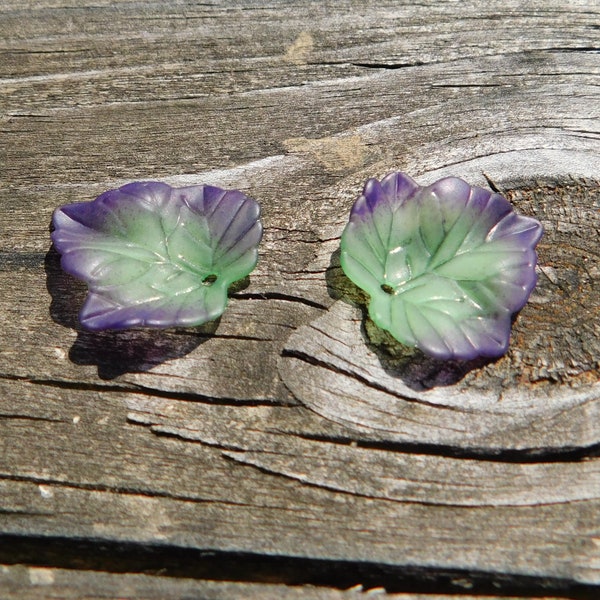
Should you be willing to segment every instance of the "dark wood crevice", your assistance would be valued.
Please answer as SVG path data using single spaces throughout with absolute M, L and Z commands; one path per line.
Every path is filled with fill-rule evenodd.
M 0 538 L 0 563 L 120 573 L 134 573 L 157 574 L 164 577 L 186 578 L 219 581 L 275 583 L 297 586 L 313 585 L 344 590 L 361 584 L 364 588 L 384 588 L 389 593 L 464 595 L 467 590 L 469 594 L 484 596 L 524 596 L 535 598 L 554 596 L 576 600 L 593 600 L 600 587 L 584 585 L 566 579 L 512 574 L 500 574 L 458 570 L 430 569 L 408 565 L 389 565 L 376 563 L 284 556 L 259 555 L 241 552 L 226 552 L 210 549 L 192 549 L 175 546 L 124 543 L 108 540 L 80 540 L 55 537 L 26 537 L 2 534 Z
M 397 453 L 426 455 L 489 462 L 503 462 L 515 464 L 532 464 L 566 462 L 577 462 L 600 457 L 600 443 L 585 447 L 537 448 L 509 449 L 477 447 L 469 448 L 437 445 L 424 443 L 405 443 L 390 441 L 382 441 L 344 437 L 340 438 L 305 434 L 298 437 L 311 440 L 343 445 L 355 445 L 360 448 L 383 450 Z

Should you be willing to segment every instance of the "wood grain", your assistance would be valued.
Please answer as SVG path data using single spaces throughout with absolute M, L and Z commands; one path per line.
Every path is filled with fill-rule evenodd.
M 361 585 L 343 591 L 313 586 L 287 586 L 272 584 L 250 584 L 196 580 L 183 578 L 175 579 L 158 575 L 142 574 L 115 574 L 46 568 L 2 565 L 0 569 L 0 579 L 5 600 L 37 600 L 41 597 L 56 598 L 63 600 L 84 598 L 106 600 L 112 598 L 122 600 L 138 599 L 157 600 L 174 600 L 191 597 L 207 600 L 228 600 L 235 598 L 270 600 L 366 600 L 374 598 L 381 600 L 471 600 L 478 597 L 466 594 L 452 595 L 415 593 L 407 594 L 388 594 L 381 588 L 364 589 Z M 468 587 L 468 582 L 456 580 L 455 585 Z M 505 600 L 518 600 L 517 596 L 501 596 Z M 558 597 L 544 596 L 543 600 L 559 600 Z M 490 600 L 501 600 L 496 596 L 486 596 Z
M 172 2 L 5 0 L 0 8 L 0 482 L 0 585 L 3 597 L 76 597 L 86 587 L 99 597 L 206 597 L 355 598 L 388 589 L 387 597 L 465 593 L 593 597 L 600 582 L 600 425 L 600 184 L 598 10 L 586 2 L 392 2 Z M 399 168 L 425 184 L 449 173 L 503 192 L 521 213 L 538 217 L 546 230 L 539 247 L 538 288 L 515 321 L 510 351 L 498 362 L 438 363 L 399 346 L 365 318 L 365 298 L 344 276 L 338 263 L 339 237 L 364 180 Z M 89 333 L 76 320 L 86 287 L 63 273 L 48 237 L 51 212 L 61 204 L 92 199 L 100 192 L 136 179 L 160 179 L 177 186 L 204 182 L 242 189 L 261 203 L 265 231 L 257 270 L 232 290 L 228 309 L 218 322 L 194 329 Z M 162 568 L 171 578 L 123 573 Z M 359 583 L 365 590 L 343 591 Z

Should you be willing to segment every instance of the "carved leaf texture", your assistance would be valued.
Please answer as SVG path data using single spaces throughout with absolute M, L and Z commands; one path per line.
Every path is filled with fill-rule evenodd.
M 238 191 L 228 191 L 212 186 L 196 186 L 177 188 L 158 182 L 135 182 L 105 193 L 92 202 L 71 204 L 58 209 L 54 212 L 52 241 L 62 256 L 61 263 L 64 270 L 88 283 L 89 292 L 80 314 L 81 324 L 88 329 L 122 329 L 135 326 L 160 327 L 197 325 L 219 318 L 227 304 L 227 291 L 230 284 L 248 275 L 256 265 L 258 258 L 257 246 L 261 238 L 260 210 L 257 203 Z
M 538 220 L 516 214 L 508 201 L 499 194 L 470 185 L 458 178 L 444 178 L 427 187 L 420 187 L 409 177 L 401 173 L 392 173 L 380 181 L 370 178 L 352 210 L 350 220 L 342 236 L 341 264 L 348 277 L 370 295 L 369 313 L 372 320 L 404 344 L 419 348 L 428 355 L 443 359 L 469 359 L 479 356 L 495 357 L 504 354 L 508 347 L 512 315 L 523 307 L 536 283 L 535 267 L 537 259 L 535 247 L 543 232 Z

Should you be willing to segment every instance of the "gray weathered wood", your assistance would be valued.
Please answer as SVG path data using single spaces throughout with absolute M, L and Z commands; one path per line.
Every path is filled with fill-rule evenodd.
M 184 552 L 209 551 L 224 561 L 234 555 L 288 560 L 296 578 L 268 566 L 262 576 L 273 583 L 315 583 L 302 575 L 302 559 L 337 566 L 361 564 L 375 588 L 381 564 L 392 570 L 382 580 L 388 587 L 404 573 L 444 594 L 456 591 L 444 573 L 489 594 L 495 581 L 505 590 L 587 593 L 577 584 L 600 584 L 600 424 L 600 185 L 598 10 L 588 2 L 528 2 L 315 2 L 78 2 L 4 0 L 0 8 L 0 473 L 0 562 L 35 562 L 43 536 L 66 549 L 47 558 L 54 567 L 67 567 L 82 540 L 101 551 L 102 544 L 170 548 Z M 509 353 L 495 363 L 440 364 L 396 345 L 364 317 L 364 298 L 341 273 L 337 250 L 349 209 L 366 178 L 402 168 L 424 185 L 448 173 L 503 191 L 521 212 L 539 217 L 546 230 L 539 248 L 539 285 L 516 321 Z M 242 189 L 261 202 L 265 232 L 258 269 L 233 291 L 228 309 L 218 322 L 190 330 L 89 333 L 76 322 L 85 287 L 63 273 L 48 238 L 51 213 L 60 204 L 85 200 L 130 180 L 154 178 L 178 185 L 206 182 Z M 88 584 L 99 596 L 170 597 L 198 593 L 210 597 L 368 597 L 342 591 L 336 574 L 316 588 L 263 587 L 232 564 L 229 584 L 54 569 L 40 571 L 48 597 L 74 597 Z M 6 566 L 0 583 L 3 596 L 11 597 L 20 581 L 34 594 L 29 568 Z M 6 541 L 19 539 L 25 549 L 13 560 Z M 94 568 L 115 570 L 104 558 Z M 206 580 L 205 570 L 185 574 Z
M 268 600 L 367 600 L 371 599 L 382 600 L 471 600 L 477 597 L 472 595 L 412 594 L 386 594 L 382 588 L 363 589 L 360 585 L 343 591 L 311 586 L 298 587 L 269 584 L 248 584 L 227 582 L 205 581 L 199 582 L 192 579 L 176 579 L 154 575 L 98 573 L 36 567 L 12 566 L 0 565 L 0 578 L 4 600 L 38 600 L 42 598 L 68 600 L 117 598 L 121 600 L 137 599 L 166 600 L 185 598 L 201 598 L 205 600 L 230 600 L 234 598 Z M 455 580 L 455 586 L 468 587 L 468 581 Z M 518 600 L 517 596 L 502 596 L 503 600 Z M 543 600 L 559 600 L 558 597 L 545 596 Z M 486 596 L 487 600 L 500 600 L 500 597 Z

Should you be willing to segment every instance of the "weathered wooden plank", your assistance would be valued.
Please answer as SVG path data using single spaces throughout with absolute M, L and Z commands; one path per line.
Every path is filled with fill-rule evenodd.
M 333 600 L 350 598 L 361 596 L 332 590 L 324 590 L 304 586 L 302 589 L 279 585 L 242 584 L 199 581 L 147 575 L 129 574 L 118 574 L 65 570 L 37 567 L 3 566 L 0 569 L 0 589 L 5 600 L 36 600 L 58 598 L 65 600 L 85 598 L 90 600 L 116 598 L 123 600 L 135 599 L 160 600 L 174 600 L 186 597 L 194 597 L 212 600 L 243 598 L 254 598 L 291 600 L 297 598 L 307 598 L 311 600 Z
M 22 3 L 9 1 L 3 3 L 3 73 L 64 73 L 66 60 L 74 60 L 87 67 L 96 68 L 100 65 L 112 68 L 133 63 L 182 64 L 199 61 L 203 72 L 208 61 L 238 58 L 244 64 L 271 57 L 299 66 L 303 63 L 328 60 L 334 63 L 384 65 L 427 62 L 477 56 L 540 49 L 575 50 L 582 47 L 582 40 L 592 41 L 598 14 L 586 3 L 572 3 L 567 7 L 543 0 L 532 1 L 525 12 L 516 0 L 482 6 L 476 1 L 462 3 L 460 9 L 435 2 L 424 2 L 417 4 L 386 2 L 365 4 L 355 1 L 291 4 L 252 2 L 210 4 L 141 2 L 96 2 L 71 8 L 59 2 Z M 23 61 L 23 54 L 46 53 L 41 59 Z M 304 43 L 293 43 L 305 31 Z M 115 52 L 115 43 L 128 52 Z M 312 18 L 306 21 L 307 10 Z M 65 57 L 65 51 L 75 55 Z
M 271 448 L 266 444 L 264 449 L 251 452 L 225 452 L 225 456 L 265 471 L 281 474 L 308 484 L 367 497 L 378 497 L 393 500 L 466 506 L 501 505 L 525 505 L 570 502 L 594 498 L 600 486 L 600 464 L 596 461 L 586 462 L 576 466 L 568 463 L 525 464 L 495 463 L 407 454 L 343 447 L 328 451 L 321 443 L 312 442 L 303 446 L 294 444 L 292 448 Z M 352 478 L 347 478 L 347 472 L 352 472 Z
M 598 582 L 594 545 L 599 533 L 596 515 L 599 505 L 596 462 L 540 465 L 496 464 L 348 448 L 277 433 L 278 421 L 288 422 L 282 412 L 297 408 L 263 407 L 235 409 L 249 413 L 257 409 L 259 416 L 235 415 L 234 410 L 216 406 L 200 412 L 206 428 L 199 428 L 198 442 L 205 430 L 228 429 L 266 451 L 247 454 L 221 453 L 220 442 L 213 438 L 200 445 L 173 438 L 146 435 L 134 425 L 123 426 L 124 411 L 142 400 L 113 391 L 91 395 L 84 390 L 71 390 L 67 397 L 60 388 L 22 382 L 4 383 L 4 398 L 1 438 L 4 445 L 1 478 L 3 535 L 62 537 L 142 544 L 164 544 L 219 553 L 247 553 L 296 558 L 398 565 L 426 565 L 463 572 L 492 572 L 580 582 Z M 167 413 L 184 410 L 176 404 L 194 407 L 190 402 L 172 401 L 162 409 Z M 227 455 L 261 470 L 229 462 Z M 263 434 L 257 433 L 254 424 L 263 420 Z M 551 476 L 555 488 L 542 480 Z M 282 452 L 286 445 L 294 459 Z M 392 491 L 394 486 L 404 486 L 404 491 Z M 312 473 L 305 477 L 300 468 Z
M 529 2 L 433 2 L 237 3 L 86 2 L 71 6 L 54 0 L 26 3 L 6 0 L 0 9 L 0 290 L 0 414 L 0 537 L 25 544 L 21 560 L 34 564 L 43 540 L 65 548 L 63 567 L 86 541 L 89 553 L 160 546 L 193 560 L 194 552 L 212 551 L 221 565 L 251 554 L 232 584 L 145 579 L 141 576 L 53 571 L 55 595 L 75 596 L 86 585 L 108 594 L 183 594 L 301 597 L 349 597 L 337 589 L 251 587 L 251 569 L 263 560 L 263 581 L 315 583 L 301 571 L 318 563 L 334 573 L 318 583 L 339 588 L 347 573 L 362 572 L 373 585 L 410 589 L 402 575 L 416 568 L 415 581 L 437 581 L 445 592 L 456 591 L 449 580 L 486 581 L 474 591 L 491 595 L 500 578 L 515 585 L 501 590 L 592 592 L 574 583 L 600 583 L 598 450 L 599 370 L 599 185 L 597 11 L 587 3 Z M 362 318 L 363 299 L 341 275 L 336 252 L 350 206 L 365 179 L 402 167 L 424 184 L 448 173 L 502 189 L 522 212 L 540 217 L 547 232 L 540 246 L 540 285 L 516 323 L 510 354 L 493 364 L 439 365 L 404 352 Z M 205 182 L 241 188 L 262 203 L 265 232 L 258 269 L 234 294 L 222 320 L 200 329 L 92 334 L 80 330 L 76 317 L 84 289 L 61 272 L 47 236 L 51 212 L 59 204 L 89 199 L 108 188 L 139 178 L 160 178 L 177 185 Z M 282 559 L 295 566 L 292 576 L 278 574 Z M 31 573 L 9 566 L 11 582 Z
M 387 503 L 381 500 L 365 501 L 346 494 L 314 506 L 315 491 L 298 490 L 284 498 L 273 498 L 268 507 L 258 503 L 239 506 L 222 502 L 191 502 L 185 499 L 166 500 L 146 494 L 80 489 L 56 484 L 44 486 L 31 482 L 2 481 L 2 494 L 14 508 L 6 513 L 6 534 L 44 541 L 33 536 L 41 530 L 50 540 L 64 536 L 65 522 L 77 513 L 77 520 L 69 529 L 69 536 L 94 540 L 100 546 L 108 540 L 121 544 L 128 542 L 135 545 L 172 543 L 166 549 L 197 549 L 223 556 L 230 562 L 240 553 L 263 557 L 267 563 L 272 555 L 294 560 L 326 561 L 334 565 L 347 560 L 352 565 L 363 564 L 367 570 L 391 564 L 398 570 L 418 565 L 434 572 L 481 573 L 480 567 L 486 565 L 488 579 L 499 573 L 516 585 L 526 572 L 531 586 L 550 579 L 555 587 L 567 588 L 575 583 L 598 584 L 598 570 L 594 560 L 596 532 L 589 529 L 600 506 L 599 501 L 564 505 L 559 510 L 551 506 L 519 508 L 481 508 L 427 507 L 417 504 Z M 20 560 L 27 562 L 36 560 L 31 551 Z M 125 519 L 125 515 L 135 515 L 136 519 Z
M 0 310 L 6 321 L 4 325 L 5 334 L 11 341 L 0 347 L 0 370 L 5 376 L 56 381 L 86 382 L 102 385 L 102 381 L 118 380 L 118 385 L 126 387 L 139 386 L 149 389 L 248 402 L 294 402 L 279 378 L 277 372 L 277 359 L 285 341 L 295 326 L 321 313 L 320 309 L 286 295 L 272 299 L 257 297 L 232 299 L 226 313 L 219 322 L 192 330 L 113 332 L 93 333 L 81 331 L 77 322 L 77 312 L 82 303 L 84 292 L 80 283 L 60 272 L 57 254 L 53 253 L 46 258 L 47 279 L 44 275 L 41 255 L 33 255 L 32 265 L 9 260 L 0 269 L 0 285 L 6 289 L 15 285 L 15 277 L 20 278 L 12 294 L 0 298 Z
M 466 60 L 450 68 L 437 64 L 382 72 L 369 70 L 365 75 L 316 83 L 312 86 L 269 88 L 252 93 L 224 94 L 165 102 L 103 104 L 46 110 L 38 115 L 11 110 L 3 123 L 6 159 L 12 186 L 47 185 L 49 172 L 55 183 L 71 184 L 136 177 L 157 177 L 229 167 L 260 158 L 301 151 L 313 161 L 310 176 L 296 177 L 284 196 L 275 195 L 285 208 L 295 196 L 305 199 L 297 209 L 307 205 L 307 194 L 324 184 L 335 182 L 341 174 L 368 167 L 371 173 L 390 168 L 401 157 L 403 166 L 417 164 L 419 172 L 441 166 L 468 158 L 524 148 L 594 149 L 594 121 L 597 111 L 589 96 L 596 91 L 592 83 L 574 82 L 571 73 L 556 73 L 555 58 L 541 56 L 539 68 L 543 74 L 518 87 L 510 77 L 519 66 L 511 56 L 501 59 L 485 57 L 477 60 L 475 70 L 484 74 L 464 88 L 464 78 L 474 65 Z M 477 136 L 472 131 L 473 112 L 465 114 L 465 105 L 470 106 L 477 94 Z M 353 134 L 337 143 L 329 137 L 344 132 Z M 536 129 L 541 110 L 545 116 L 545 131 Z M 262 131 L 265 118 L 269 121 L 269 136 Z M 319 115 L 315 121 L 305 120 L 308 113 Z M 311 147 L 309 140 L 316 138 L 323 142 Z M 448 148 L 448 138 L 457 140 Z M 38 160 L 30 162 L 32 151 Z M 593 62 L 587 69 L 593 73 Z
M 35 600 L 59 598 L 63 600 L 85 598 L 89 600 L 115 598 L 122 600 L 173 600 L 188 597 L 200 597 L 206 600 L 258 599 L 263 600 L 367 600 L 373 598 L 380 600 L 471 600 L 479 596 L 456 594 L 450 595 L 417 593 L 411 594 L 386 594 L 382 588 L 366 589 L 359 585 L 345 591 L 313 586 L 289 586 L 270 584 L 251 584 L 211 581 L 202 581 L 145 574 L 119 574 L 46 568 L 1 565 L 0 570 L 0 587 L 4 600 Z M 454 585 L 469 588 L 469 581 L 456 579 Z M 559 600 L 558 596 L 539 596 L 543 600 Z M 503 600 L 519 600 L 516 596 L 502 595 Z M 500 597 L 488 596 L 488 600 L 500 600 Z

